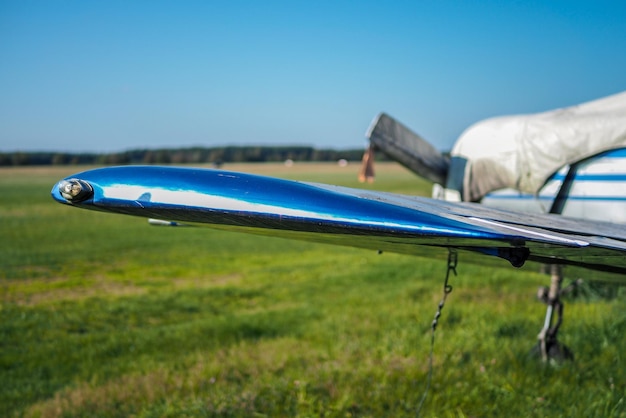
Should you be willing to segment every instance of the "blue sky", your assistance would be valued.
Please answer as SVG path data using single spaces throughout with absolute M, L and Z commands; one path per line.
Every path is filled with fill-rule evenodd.
M 340 149 L 366 147 L 364 133 L 374 115 L 384 110 L 442 149 L 449 149 L 460 133 L 473 122 L 495 115 L 537 112 L 570 105 L 626 90 L 626 1 L 585 1 L 376 1 L 60 1 L 0 0 L 0 150 L 112 151 L 140 148 L 264 144 L 299 144 Z

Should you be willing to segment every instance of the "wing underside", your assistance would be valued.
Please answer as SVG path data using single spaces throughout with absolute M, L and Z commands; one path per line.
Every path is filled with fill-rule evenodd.
M 626 270 L 626 228 L 620 225 L 495 210 L 473 204 L 458 204 L 426 198 L 299 182 L 225 171 L 153 166 L 129 166 L 104 168 L 83 172 L 61 181 L 51 191 L 57 201 L 82 208 L 189 223 L 193 223 L 239 231 L 416 255 L 429 255 L 450 248 L 507 260 L 514 266 L 521 266 L 527 260 L 545 263 L 570 265 L 617 274 L 617 281 L 624 282 Z M 89 191 L 75 197 L 62 192 L 77 185 Z

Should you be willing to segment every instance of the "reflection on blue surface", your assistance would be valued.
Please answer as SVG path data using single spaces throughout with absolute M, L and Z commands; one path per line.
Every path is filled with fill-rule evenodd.
M 450 203 L 431 199 L 291 181 L 254 175 L 215 170 L 149 166 L 126 166 L 95 169 L 68 177 L 86 182 L 94 190 L 91 198 L 78 202 L 71 202 L 60 196 L 58 183 L 52 190 L 52 196 L 59 202 L 77 207 L 187 223 L 200 223 L 227 229 L 417 255 L 436 249 L 453 247 L 507 259 L 515 266 L 522 264 L 527 258 L 534 261 L 571 264 L 612 271 L 626 272 L 626 231 L 599 223 L 573 221 L 560 217 L 534 217 L 512 212 L 492 210 L 480 205 Z
M 314 221 L 323 220 L 348 225 L 362 225 L 429 234 L 498 238 L 485 228 L 475 227 L 434 213 L 420 212 L 404 207 L 362 198 L 333 190 L 309 184 L 267 177 L 213 170 L 146 166 L 142 167 L 118 167 L 98 169 L 78 174 L 74 176 L 90 183 L 94 190 L 94 198 L 79 205 L 111 210 L 122 209 L 126 212 L 134 207 L 138 211 L 178 210 L 178 220 L 203 222 L 204 218 L 208 222 L 213 222 L 214 212 L 252 214 L 274 218 L 289 218 Z M 53 196 L 60 202 L 67 203 L 54 189 Z

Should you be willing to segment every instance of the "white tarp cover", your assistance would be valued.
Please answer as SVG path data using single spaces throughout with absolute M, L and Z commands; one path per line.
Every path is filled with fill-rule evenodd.
M 484 120 L 471 126 L 461 134 L 451 152 L 452 156 L 464 157 L 468 159 L 464 179 L 464 200 L 476 201 L 492 191 L 504 188 L 514 188 L 523 192 L 536 194 L 550 177 L 562 167 L 605 151 L 626 146 L 626 91 L 614 95 L 575 106 L 536 114 L 497 117 Z

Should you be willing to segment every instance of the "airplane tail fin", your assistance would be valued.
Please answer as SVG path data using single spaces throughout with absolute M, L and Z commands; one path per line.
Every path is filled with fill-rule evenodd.
M 385 113 L 380 113 L 372 122 L 366 134 L 370 141 L 370 146 L 383 152 L 389 157 L 420 176 L 438 184 L 445 185 L 450 161 L 449 157 L 444 155 L 428 142 Z

